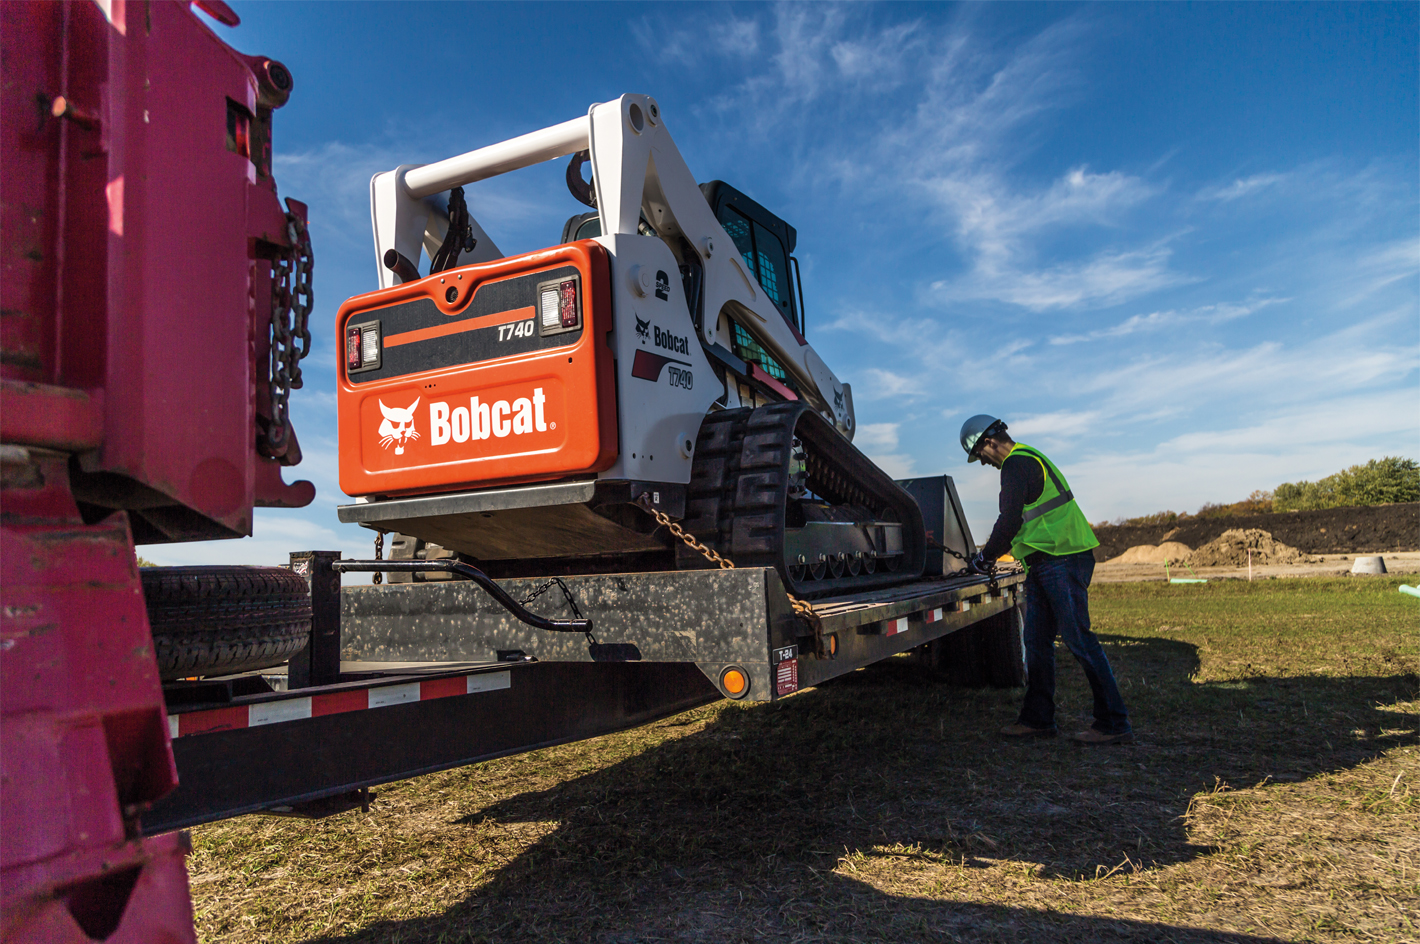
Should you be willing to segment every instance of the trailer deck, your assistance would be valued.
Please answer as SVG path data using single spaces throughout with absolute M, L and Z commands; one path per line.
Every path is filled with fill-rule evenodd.
M 631 728 L 727 697 L 767 702 L 926 644 L 1018 606 L 1023 574 L 946 576 L 877 591 L 814 601 L 822 623 L 816 634 L 795 616 L 775 570 L 760 568 L 566 577 L 559 581 L 519 579 L 498 582 L 511 596 L 550 619 L 575 615 L 592 620 L 594 633 L 549 632 L 527 626 L 469 581 L 445 581 L 342 588 L 330 552 L 292 554 L 293 567 L 311 578 L 314 617 L 310 644 L 286 670 L 166 686 L 169 726 L 181 785 L 142 816 L 145 832 L 162 832 L 261 810 L 322 816 L 368 802 L 369 786 Z M 732 669 L 746 681 L 737 693 L 723 682 Z

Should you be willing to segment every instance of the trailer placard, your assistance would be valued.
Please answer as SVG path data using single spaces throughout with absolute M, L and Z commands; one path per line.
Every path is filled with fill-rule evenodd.
M 798 665 L 795 645 L 774 650 L 774 657 L 777 664 L 775 669 L 776 695 L 781 697 L 795 692 L 799 689 L 798 674 Z

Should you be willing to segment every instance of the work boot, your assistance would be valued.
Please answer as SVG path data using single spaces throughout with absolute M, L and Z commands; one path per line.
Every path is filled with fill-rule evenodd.
M 1116 734 L 1107 734 L 1093 727 L 1071 735 L 1070 739 L 1077 743 L 1089 745 L 1132 744 L 1135 740 L 1133 733 L 1129 731 Z
M 1040 728 L 1032 727 L 1018 722 L 999 729 L 999 734 L 1004 737 L 1014 739 L 1037 738 L 1048 738 L 1056 736 L 1058 729 L 1054 726 Z

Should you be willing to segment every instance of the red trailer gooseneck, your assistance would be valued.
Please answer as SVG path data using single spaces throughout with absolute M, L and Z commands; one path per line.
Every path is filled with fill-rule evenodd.
M 302 457 L 286 406 L 309 343 L 311 253 L 302 203 L 280 205 L 271 173 L 271 117 L 292 92 L 292 75 L 278 62 L 239 54 L 215 36 L 184 2 L 97 2 L 0 4 L 5 79 L 0 141 L 4 182 L 0 336 L 0 723 L 0 936 L 3 940 L 177 942 L 194 940 L 180 837 L 142 837 L 141 813 L 176 785 L 169 731 L 133 545 L 250 535 L 253 506 L 303 506 L 315 496 L 310 482 L 283 483 L 280 469 Z M 220 0 L 193 4 L 230 26 L 238 20 Z

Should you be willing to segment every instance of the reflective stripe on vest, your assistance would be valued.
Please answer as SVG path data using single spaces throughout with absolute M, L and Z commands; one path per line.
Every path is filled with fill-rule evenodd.
M 1073 494 L 1060 479 L 1049 462 L 1042 461 L 1042 457 L 1029 447 L 1025 447 L 1024 452 L 1037 460 L 1059 494 L 1053 498 L 1044 503 L 1025 510 L 1023 516 L 1023 523 L 1031 521 L 1068 503 L 1073 500 Z

